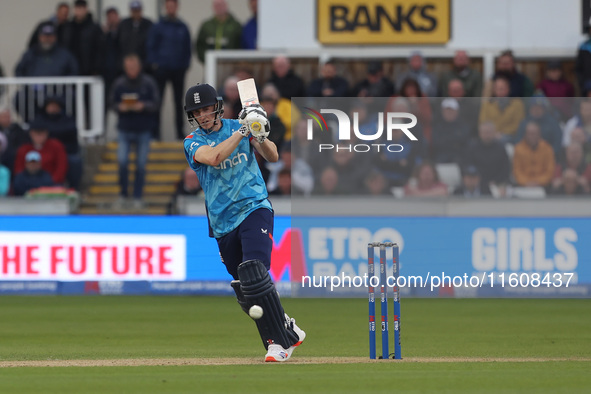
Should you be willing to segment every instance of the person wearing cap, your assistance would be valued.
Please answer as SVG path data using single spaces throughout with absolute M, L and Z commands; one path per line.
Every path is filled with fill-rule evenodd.
M 23 196 L 30 190 L 41 187 L 52 186 L 56 186 L 50 174 L 42 168 L 42 155 L 37 151 L 31 150 L 26 152 L 24 159 L 25 163 L 22 171 L 15 176 L 12 187 L 13 193 L 16 196 Z
M 482 93 L 482 76 L 478 71 L 470 67 L 470 58 L 465 50 L 456 50 L 453 59 L 452 69 L 441 74 L 439 81 L 439 93 L 441 97 L 451 96 L 449 89 L 449 83 L 453 80 L 458 80 L 462 82 L 465 97 L 481 97 Z
M 56 7 L 55 15 L 46 20 L 41 21 L 35 28 L 32 33 L 28 43 L 28 47 L 29 49 L 35 46 L 39 41 L 39 33 L 41 28 L 46 22 L 50 22 L 54 24 L 56 28 L 56 32 L 57 40 L 58 44 L 63 45 L 64 41 L 64 36 L 70 12 L 70 5 L 66 2 L 59 2 Z
M 431 147 L 432 158 L 435 163 L 459 163 L 461 159 L 466 146 L 470 138 L 470 130 L 467 123 L 460 115 L 460 107 L 458 101 L 453 98 L 446 98 L 441 103 L 441 108 L 440 113 L 433 125 Z
M 585 41 L 580 44 L 577 53 L 575 66 L 575 70 L 580 90 L 583 91 L 586 82 L 591 81 L 591 17 L 586 25 L 586 29 L 589 36 Z
M 57 44 L 56 31 L 55 25 L 51 22 L 45 22 L 40 27 L 38 35 L 39 42 L 24 53 L 15 69 L 15 75 L 18 77 L 60 76 L 72 76 L 77 75 L 79 70 L 77 61 L 68 50 Z
M 41 157 L 41 167 L 50 174 L 55 184 L 62 185 L 65 183 L 68 166 L 66 151 L 62 143 L 56 139 L 49 137 L 49 132 L 46 125 L 41 121 L 37 119 L 31 123 L 29 132 L 31 143 L 24 144 L 18 149 L 14 167 L 15 174 L 19 173 L 25 169 L 26 159 L 27 152 L 36 151 L 40 153 Z
M 133 190 L 133 209 L 142 209 L 144 205 L 142 200 L 150 143 L 152 127 L 155 121 L 160 102 L 159 90 L 155 80 L 150 76 L 142 72 L 141 62 L 136 54 L 129 54 L 124 59 L 124 75 L 120 77 L 114 82 L 109 101 L 111 107 L 118 115 L 117 127 L 118 131 L 118 153 L 120 197 L 115 203 L 114 208 L 118 210 L 126 207 L 129 195 L 128 190 L 128 158 L 132 143 L 135 144 L 136 154 L 136 169 Z
M 129 2 L 129 8 L 130 16 L 122 20 L 119 26 L 118 34 L 119 48 L 122 57 L 132 54 L 137 54 L 143 64 L 146 64 L 146 44 L 149 32 L 153 24 L 153 22 L 143 16 L 143 3 L 139 0 L 133 0 Z
M 456 188 L 453 193 L 454 196 L 460 196 L 468 198 L 476 198 L 484 196 L 491 196 L 491 192 L 489 187 L 481 182 L 480 172 L 476 166 L 471 165 L 466 167 L 462 171 L 462 176 L 461 185 Z
M 212 0 L 212 6 L 214 13 L 213 17 L 203 22 L 197 34 L 195 46 L 195 52 L 199 61 L 203 64 L 205 60 L 205 53 L 209 50 L 238 49 L 242 49 L 241 42 L 242 26 L 229 11 L 226 0 Z
M 72 53 L 77 60 L 79 65 L 79 74 L 87 76 L 101 76 L 104 68 L 105 45 L 104 36 L 101 27 L 93 20 L 93 16 L 88 10 L 88 5 L 86 0 L 76 0 L 74 3 L 74 17 L 68 23 L 64 39 L 64 44 Z
M 367 71 L 366 78 L 361 81 L 356 85 L 354 87 L 351 92 L 351 96 L 358 97 L 391 97 L 394 93 L 394 84 L 384 75 L 382 62 L 375 60 L 369 62 L 367 65 Z
M 176 138 L 182 140 L 185 136 L 183 105 L 183 100 L 185 77 L 191 61 L 191 40 L 188 26 L 178 16 L 179 0 L 165 0 L 165 13 L 155 25 L 150 29 L 146 45 L 147 53 L 147 66 L 159 86 L 160 97 L 164 96 L 166 84 L 170 82 L 172 86 L 174 103 L 175 124 Z M 152 138 L 160 141 L 160 117 L 152 130 Z
M 549 100 L 550 104 L 560 112 L 562 120 L 568 119 L 572 114 L 573 98 L 575 94 L 573 85 L 565 79 L 562 68 L 562 64 L 558 61 L 549 61 L 546 66 L 545 78 L 537 84 L 537 90 L 542 92 Z
M 411 78 L 417 81 L 421 87 L 422 92 L 429 97 L 437 97 L 437 91 L 438 87 L 437 82 L 437 77 L 433 74 L 428 72 L 426 69 L 424 57 L 420 51 L 413 51 L 409 57 L 408 62 L 408 70 L 397 77 L 396 84 L 397 88 L 400 88 L 406 79 Z

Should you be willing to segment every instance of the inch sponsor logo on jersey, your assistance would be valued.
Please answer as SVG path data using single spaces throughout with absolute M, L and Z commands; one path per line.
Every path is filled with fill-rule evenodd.
M 213 167 L 216 169 L 222 169 L 232 168 L 244 162 L 248 162 L 248 156 L 244 153 L 239 153 L 235 155 L 226 159 L 220 163 L 220 165 Z

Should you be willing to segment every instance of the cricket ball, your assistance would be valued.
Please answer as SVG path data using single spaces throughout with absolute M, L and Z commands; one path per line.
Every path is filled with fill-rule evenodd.
M 263 315 L 263 309 L 259 305 L 255 305 L 249 308 L 249 315 L 252 319 L 256 320 L 261 318 Z

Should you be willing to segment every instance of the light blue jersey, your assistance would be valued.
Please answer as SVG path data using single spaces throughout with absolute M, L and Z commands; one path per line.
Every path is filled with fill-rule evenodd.
M 204 145 L 208 145 L 213 147 L 227 139 L 242 126 L 237 120 L 231 119 L 223 119 L 221 128 L 218 132 L 205 133 L 200 127 L 185 138 L 184 143 L 185 155 L 190 166 L 196 173 L 204 191 L 210 225 L 214 238 L 220 238 L 238 227 L 247 216 L 256 209 L 263 208 L 272 209 L 265 184 L 257 164 L 253 148 L 248 138 L 243 138 L 236 149 L 220 165 L 215 167 L 195 162 L 194 155 L 198 148 Z

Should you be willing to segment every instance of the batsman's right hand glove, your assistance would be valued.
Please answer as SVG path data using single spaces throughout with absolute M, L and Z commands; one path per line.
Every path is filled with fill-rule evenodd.
M 259 104 L 252 104 L 242 110 L 239 115 L 239 122 L 243 125 L 247 126 L 251 133 L 259 143 L 263 143 L 270 133 L 270 127 L 266 112 L 264 110 Z

